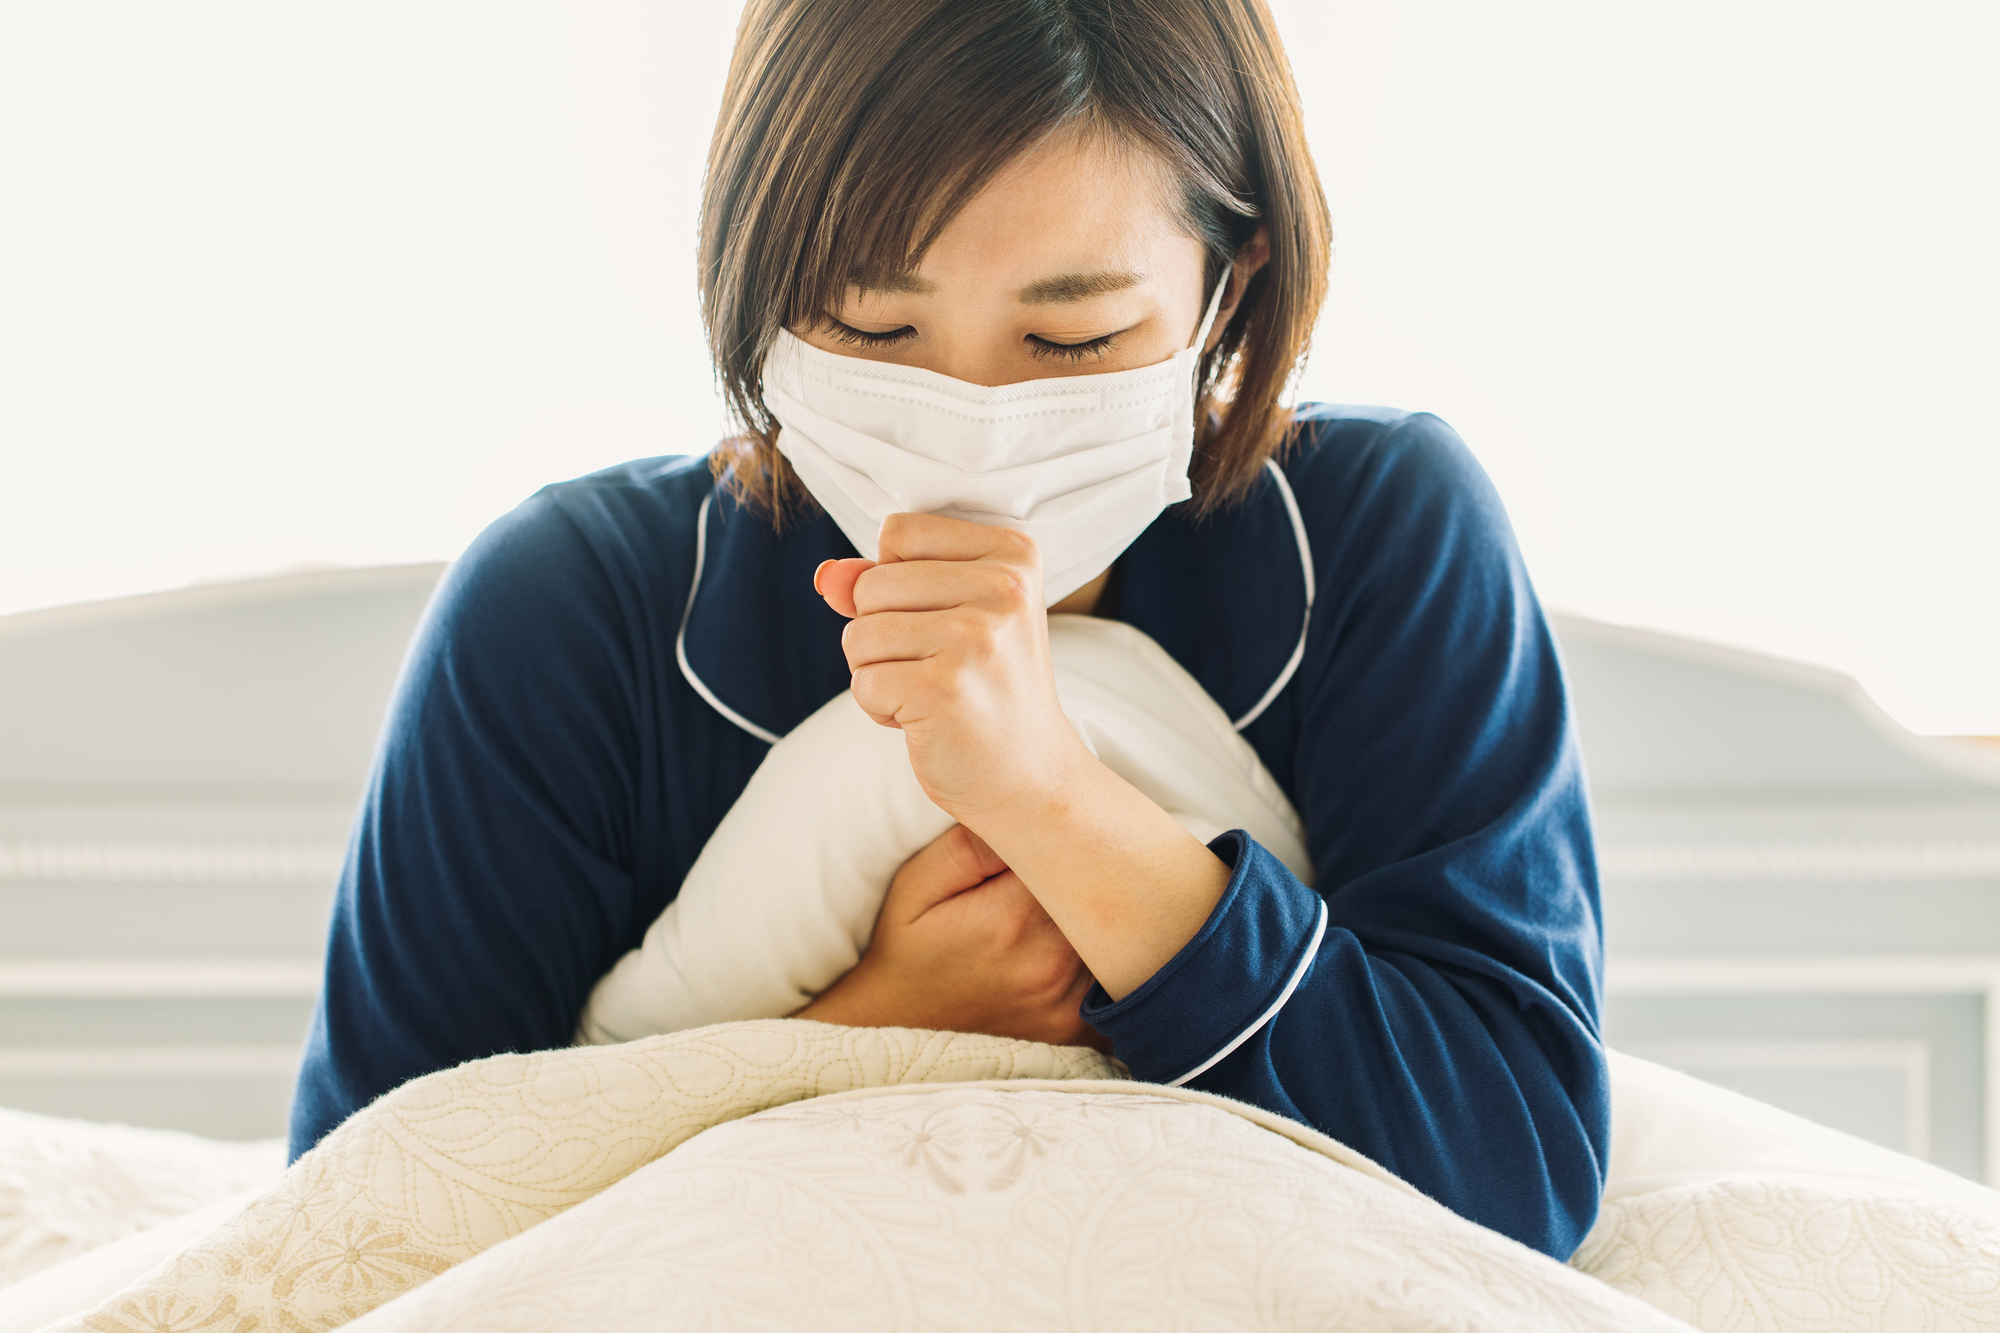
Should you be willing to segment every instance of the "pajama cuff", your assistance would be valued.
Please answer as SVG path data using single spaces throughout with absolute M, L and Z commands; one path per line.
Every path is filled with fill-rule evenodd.
M 1258 1033 L 1289 1001 L 1309 968 L 1327 927 L 1325 901 L 1243 830 L 1231 830 L 1208 844 L 1233 869 L 1226 891 L 1199 932 L 1151 978 L 1116 1003 L 1100 986 L 1093 986 L 1084 999 L 1081 1016 L 1112 1041 L 1116 1054 L 1140 1080 L 1177 1086 L 1196 1079 Z

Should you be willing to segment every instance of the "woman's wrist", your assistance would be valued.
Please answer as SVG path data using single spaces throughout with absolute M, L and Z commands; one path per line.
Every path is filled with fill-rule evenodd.
M 1105 992 L 1117 1000 L 1141 985 L 1198 933 L 1227 889 L 1231 868 L 1146 796 L 1087 753 L 1060 780 L 966 823 L 1013 869 L 1059 927 Z

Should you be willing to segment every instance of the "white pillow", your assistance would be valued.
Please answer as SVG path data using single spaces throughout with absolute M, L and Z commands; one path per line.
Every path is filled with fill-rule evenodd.
M 1680 1186 L 1608 1201 L 1597 1225 L 1570 1263 L 1580 1270 L 1705 1332 L 1718 1333 L 1901 1333 L 1905 1330 L 1971 1330 L 2000 1328 L 2000 1226 L 1992 1215 L 1933 1200 L 1765 1178 L 1735 1178 Z
M 284 1144 L 278 1140 L 228 1144 L 178 1132 L 62 1119 L 13 1110 L 0 1110 L 0 1288 L 228 1196 L 270 1182 L 284 1169 Z
M 0 1286 L 0 1333 L 38 1333 L 54 1322 L 93 1308 L 235 1216 L 266 1191 L 261 1187 L 223 1197 L 198 1209 L 77 1254 L 12 1285 Z M 272 1179 L 277 1179 L 278 1165 L 274 1165 Z
M 788 1016 L 842 975 L 862 956 L 891 878 L 909 857 L 947 830 L 954 821 L 926 797 L 911 770 L 901 732 L 875 724 L 843 692 L 775 744 L 692 867 L 676 899 L 592 992 L 578 1031 L 580 1043 L 608 1044 L 725 1021 Z M 1067 717 L 1095 756 L 1204 840 L 1241 827 L 1309 884 L 1312 872 L 1297 814 L 1256 754 L 1199 684 L 1151 639 L 1128 624 L 1061 614 L 1048 620 L 1055 681 Z
M 1570 1265 L 1705 1330 L 1732 1333 L 1798 1333 L 1837 1328 L 1846 1333 L 1889 1333 L 1896 1329 L 2000 1328 L 2000 1193 L 1941 1169 L 1647 1061 L 1611 1050 L 1612 1149 L 1603 1209 Z
M 1613 1097 L 1612 1146 L 1605 1193 L 1606 1203 L 1719 1182 L 1761 1180 L 1827 1192 L 1905 1196 L 1944 1203 L 2000 1221 L 2000 1192 L 1918 1159 L 1863 1140 L 1664 1066 L 1616 1051 L 1607 1051 Z

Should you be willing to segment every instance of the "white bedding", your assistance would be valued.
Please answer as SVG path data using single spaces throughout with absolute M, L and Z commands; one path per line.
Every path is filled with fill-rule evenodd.
M 1611 1051 L 1613 1110 L 1612 1156 L 1602 1212 L 1571 1265 L 1699 1328 L 1720 1333 L 1770 1333 L 1986 1330 L 2000 1328 L 2000 1193 L 1954 1174 L 1649 1062 Z
M 141 1275 L 166 1246 L 137 1236 L 0 1292 L 0 1333 L 31 1333 L 54 1312 L 77 1314 L 125 1289 L 78 1328 L 110 1333 L 331 1326 L 352 1317 L 357 1329 L 976 1327 L 1698 1328 L 1723 1333 L 2000 1328 L 2000 1196 L 1971 1182 L 1631 1057 L 1613 1056 L 1614 1152 L 1603 1217 L 1567 1269 L 1453 1216 L 1339 1144 L 1264 1111 L 1181 1089 L 1107 1081 L 1117 1070 L 1093 1053 L 978 1037 L 778 1022 L 735 1025 L 615 1047 L 494 1058 L 416 1081 L 356 1117 L 245 1213 L 188 1220 L 174 1269 Z
M 246 1209 L 175 1253 L 168 1263 L 116 1294 L 78 1284 L 79 1304 L 103 1301 L 95 1313 L 60 1327 L 109 1333 L 168 1333 L 182 1329 L 315 1329 L 335 1326 L 586 1201 L 718 1123 L 805 1098 L 861 1087 L 1003 1079 L 1107 1077 L 1117 1069 L 1098 1052 L 963 1034 L 844 1028 L 780 1020 L 681 1033 L 620 1046 L 491 1057 L 413 1080 L 356 1113 Z
M 1097 1052 L 970 1035 L 840 1027 L 781 1019 L 672 1034 L 629 1044 L 489 1058 L 416 1080 L 360 1111 L 250 1206 L 62 1329 L 66 1333 L 175 1333 L 194 1329 L 381 1328 L 863 1328 L 1196 1326 L 1393 1328 L 1444 1313 L 1489 1328 L 1664 1329 L 1677 1326 L 1648 1307 L 1448 1212 L 1346 1147 L 1268 1112 L 1201 1093 L 1126 1082 Z
M 674 1330 L 1218 1329 L 1377 1330 L 1456 1327 L 1543 1333 L 1565 1330 L 1668 1330 L 1685 1327 L 1582 1275 L 1210 1101 L 1090 1084 L 876 1089 L 801 1103 L 717 1128 L 522 1240 L 497 1248 L 354 1323 L 356 1333 L 589 1329 L 604 1333 Z
M 271 1165 L 269 1177 L 257 1188 L 222 1197 L 209 1204 L 91 1249 L 9 1286 L 0 1287 L 0 1333 L 31 1333 L 97 1305 L 103 1298 L 121 1290 L 231 1218 L 259 1197 L 281 1172 L 281 1152 Z M 105 1127 L 79 1123 L 74 1132 L 82 1134 Z M 52 1193 L 67 1193 L 66 1187 L 57 1187 Z M 240 1145 L 216 1144 L 222 1150 Z
M 270 1184 L 284 1167 L 284 1148 L 280 1142 L 222 1143 L 172 1131 L 92 1124 L 0 1109 L 0 1289 L 60 1263 L 187 1214 L 224 1197 Z

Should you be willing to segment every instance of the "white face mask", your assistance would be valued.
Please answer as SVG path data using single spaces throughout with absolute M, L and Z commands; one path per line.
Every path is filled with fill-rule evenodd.
M 829 353 L 781 329 L 764 369 L 764 399 L 782 428 L 777 443 L 804 483 L 864 556 L 876 557 L 881 523 L 893 512 L 926 512 L 1012 528 L 1033 537 L 1043 557 L 1046 603 L 1052 605 L 1102 572 L 1168 505 L 1189 498 L 1196 371 L 1228 277 L 1223 274 L 1192 343 L 1166 362 L 1127 371 L 1040 379 L 989 389 L 931 371 Z

